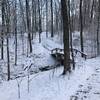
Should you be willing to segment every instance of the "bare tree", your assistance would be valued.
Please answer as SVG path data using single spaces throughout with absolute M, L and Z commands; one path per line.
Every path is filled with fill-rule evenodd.
M 34 4 L 35 6 L 35 2 L 36 1 L 32 0 L 32 38 L 33 40 L 33 36 L 35 32 L 35 16 L 34 18 L 35 13 L 35 9 Z
M 75 69 L 75 65 L 74 56 L 73 47 L 73 43 L 72 32 L 72 28 L 71 17 L 70 13 L 71 11 L 70 4 L 70 0 L 68 0 L 68 4 L 69 12 L 68 10 L 69 14 L 69 25 L 70 37 L 70 44 L 71 50 L 71 54 L 73 65 L 73 69 Z
M 26 13 L 27 25 L 28 37 L 29 49 L 30 53 L 32 53 L 32 46 L 31 39 L 32 41 L 31 36 L 31 24 L 30 13 L 29 4 L 29 0 L 26 0 Z
M 5 31 L 5 17 L 4 19 L 5 15 L 5 0 L 2 0 L 1 4 L 2 6 L 2 26 L 1 39 L 1 59 L 4 59 L 4 52 L 3 54 L 4 47 L 3 49 L 4 38 L 3 38 Z
M 8 70 L 7 68 L 8 76 L 8 82 L 10 79 L 10 61 L 9 48 L 9 40 L 10 26 L 10 7 L 9 2 L 10 1 L 6 0 L 6 5 L 5 3 L 6 7 L 5 5 L 6 9 L 6 15 L 5 13 L 6 17 L 5 15 L 6 23 L 6 34 L 7 48 L 7 66 Z
M 41 18 L 40 5 L 40 0 L 38 0 L 38 6 L 39 18 L 39 43 L 41 43 L 41 35 L 42 29 L 41 22 Z
M 17 0 L 15 0 L 14 3 L 14 28 L 15 40 L 15 65 L 17 65 Z
M 68 11 L 66 3 L 66 0 L 61 0 L 61 8 L 63 23 L 63 35 L 64 49 L 64 66 L 63 75 L 65 75 L 68 70 L 70 73 L 70 54 L 69 41 L 69 26 L 68 15 Z
M 48 37 L 48 0 L 44 1 L 46 2 L 46 37 Z
M 54 35 L 53 30 L 53 0 L 51 0 L 51 37 L 55 36 Z
M 80 40 L 81 48 L 81 52 L 84 52 L 83 41 L 83 21 L 82 8 L 82 0 L 80 0 Z M 83 57 L 83 53 L 81 56 Z
M 99 55 L 100 54 L 99 43 L 99 36 L 100 24 L 100 0 L 98 2 L 98 13 L 97 26 L 97 55 Z

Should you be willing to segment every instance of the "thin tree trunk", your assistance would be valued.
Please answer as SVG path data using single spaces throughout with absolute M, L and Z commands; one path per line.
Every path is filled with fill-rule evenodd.
M 35 25 L 34 21 L 35 23 L 34 18 L 34 13 L 35 15 L 34 11 L 35 13 L 34 6 L 35 3 L 34 2 L 36 1 L 32 0 L 32 39 L 33 41 L 33 37 L 35 30 Z
M 68 10 L 69 14 L 69 24 L 70 36 L 70 40 L 71 52 L 72 59 L 73 65 L 73 69 L 75 69 L 75 64 L 74 57 L 73 46 L 72 42 L 73 44 L 72 33 L 72 28 L 70 16 L 70 0 L 68 0 L 68 4 L 69 12 Z
M 91 14 L 90 18 L 91 16 L 90 23 L 92 22 L 93 14 L 94 4 L 94 0 L 93 0 L 92 5 L 91 12 Z
M 30 27 L 31 29 L 30 23 L 31 25 L 31 21 L 29 17 L 30 17 L 29 2 L 29 0 L 26 0 L 26 14 L 27 24 L 28 36 L 29 48 L 29 52 L 32 53 L 32 49 L 31 36 L 31 30 Z
M 10 62 L 9 49 L 9 37 L 10 29 L 9 31 L 10 23 L 10 7 L 9 2 L 10 1 L 6 0 L 5 5 L 6 11 L 5 15 L 6 23 L 6 28 L 7 32 L 6 30 L 6 35 L 7 49 L 7 68 L 8 78 L 8 82 L 10 79 Z
M 54 37 L 53 28 L 53 0 L 51 0 L 51 37 Z
M 17 4 L 17 1 L 15 0 L 14 9 L 15 9 L 14 16 L 14 26 L 15 24 L 14 28 L 15 38 L 15 65 L 17 65 L 17 6 L 16 8 Z
M 40 1 L 38 0 L 38 5 L 39 17 L 39 43 L 41 43 L 41 34 L 42 30 L 41 23 L 41 19 L 40 6 Z
M 97 27 L 97 55 L 99 55 L 100 54 L 99 45 L 99 34 L 100 22 L 100 0 L 97 2 L 99 2 L 98 7 L 98 15 L 97 24 L 98 22 Z
M 80 0 L 80 40 L 81 48 L 81 52 L 84 52 L 83 41 L 83 23 L 82 10 L 82 0 Z M 83 53 L 81 56 L 83 57 Z
M 3 38 L 4 32 L 5 28 L 4 30 L 5 26 L 5 17 L 4 19 L 5 13 L 5 0 L 2 0 L 2 26 L 1 39 L 1 59 L 4 59 L 4 55 L 3 50 L 4 50 L 3 45 L 4 39 Z
M 48 1 L 47 0 L 45 1 L 46 3 L 46 37 L 48 37 Z

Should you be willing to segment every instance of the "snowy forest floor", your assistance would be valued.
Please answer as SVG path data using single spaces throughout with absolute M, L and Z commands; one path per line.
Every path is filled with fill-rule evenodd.
M 4 80 L 8 79 L 7 78 L 7 70 L 6 51 L 6 41 L 5 44 L 5 55 L 4 60 L 1 60 L 0 63 L 0 83 L 0 100 L 19 100 L 19 96 L 20 96 L 20 100 L 99 100 L 100 96 L 100 64 L 99 66 L 100 61 L 100 57 L 95 58 L 91 59 L 87 59 L 86 61 L 78 56 L 78 57 L 75 58 L 76 63 L 76 67 L 75 71 L 72 71 L 72 73 L 65 76 L 61 76 L 63 70 L 63 66 L 62 66 L 58 68 L 43 72 L 39 72 L 39 68 L 47 66 L 53 66 L 57 64 L 58 64 L 51 56 L 49 51 L 56 47 L 63 48 L 63 46 L 57 42 L 58 38 L 59 37 L 55 37 L 55 39 L 50 39 L 52 38 L 46 39 L 47 38 L 43 35 L 46 33 L 44 33 L 40 36 L 42 36 L 42 43 L 39 44 L 38 41 L 38 37 L 32 42 L 33 46 L 33 52 L 32 54 L 28 54 L 28 58 L 27 55 L 27 35 L 23 42 L 19 35 L 18 38 L 18 57 L 17 66 L 14 65 L 14 52 L 15 54 L 14 47 L 14 39 L 12 36 L 10 39 L 10 60 L 11 74 L 11 78 L 14 79 L 8 82 Z M 31 64 L 31 67 L 28 73 L 27 69 L 28 69 Z M 16 80 L 16 77 L 20 77 L 18 78 Z M 25 77 L 21 77 L 23 76 L 27 76 Z M 31 75 L 29 75 L 30 72 Z M 28 77 L 27 77 L 28 75 L 30 76 Z M 23 44 L 24 42 L 24 46 Z M 28 90 L 29 88 L 29 92 Z
M 99 64 L 100 60 L 100 57 L 99 57 L 95 59 L 90 59 L 86 61 L 82 62 L 82 64 L 78 65 L 77 66 L 76 70 L 71 73 L 70 75 L 62 76 L 61 75 L 62 71 L 62 67 L 57 69 L 44 72 L 41 72 L 30 76 L 29 94 L 28 91 L 28 78 L 26 77 L 20 78 L 16 81 L 17 80 L 13 80 L 8 82 L 4 82 L 0 84 L 0 98 L 3 100 L 19 100 L 18 97 L 18 89 L 17 85 L 18 85 L 17 81 L 20 82 L 20 100 L 57 100 L 99 100 L 100 98 L 100 68 Z

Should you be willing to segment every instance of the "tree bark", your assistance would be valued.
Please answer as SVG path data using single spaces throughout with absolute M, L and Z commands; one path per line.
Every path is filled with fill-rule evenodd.
M 82 10 L 82 0 L 80 0 L 80 42 L 81 48 L 81 52 L 84 52 L 83 41 L 83 23 Z M 83 57 L 83 53 L 81 56 Z
M 51 0 L 51 37 L 54 37 L 53 28 L 53 0 Z
M 26 0 L 26 16 L 27 24 L 28 36 L 29 48 L 29 52 L 32 53 L 32 49 L 31 36 L 31 28 L 30 30 L 31 26 L 30 14 L 29 5 L 29 0 Z
M 48 1 L 47 0 L 45 1 L 46 3 L 46 37 L 48 37 Z
M 100 54 L 99 43 L 99 34 L 100 22 L 100 0 L 97 2 L 99 3 L 98 6 L 98 12 L 97 25 L 97 55 L 99 55 Z
M 67 72 L 68 70 L 70 73 L 70 55 L 69 42 L 69 26 L 68 15 L 68 11 L 66 3 L 66 0 L 61 0 L 61 8 L 63 23 L 63 35 L 64 49 L 64 67 L 63 74 L 64 76 Z
M 41 34 L 42 30 L 41 23 L 41 18 L 40 5 L 40 1 L 38 0 L 38 5 L 39 17 L 39 43 L 41 43 Z
M 1 59 L 4 59 L 4 55 L 3 50 L 4 50 L 3 46 L 4 40 L 3 41 L 4 32 L 5 28 L 4 30 L 5 26 L 5 17 L 4 19 L 5 15 L 5 0 L 2 0 L 2 26 L 1 39 Z

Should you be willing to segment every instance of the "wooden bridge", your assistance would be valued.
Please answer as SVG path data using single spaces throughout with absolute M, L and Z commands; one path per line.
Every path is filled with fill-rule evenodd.
M 62 66 L 64 62 L 64 49 L 56 48 L 51 50 L 51 54 L 57 61 L 61 62 Z M 77 54 L 78 53 L 79 53 L 83 55 L 83 59 L 84 57 L 86 61 L 87 55 L 86 54 L 76 49 L 73 49 L 74 54 L 74 58 Z M 72 63 L 73 63 L 71 58 L 70 61 Z M 70 50 L 71 50 L 71 49 L 70 48 Z
M 61 62 L 62 65 L 64 61 L 64 50 L 59 48 L 54 48 L 56 49 L 51 50 L 51 54 L 57 61 Z

